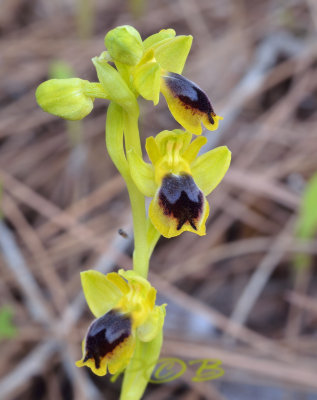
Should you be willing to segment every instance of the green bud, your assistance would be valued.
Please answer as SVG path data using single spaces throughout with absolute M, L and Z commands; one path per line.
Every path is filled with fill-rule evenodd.
M 127 25 L 123 25 L 125 26 L 120 26 L 108 32 L 105 38 L 105 44 L 113 60 L 125 64 L 133 66 L 137 64 L 140 60 L 143 54 L 143 45 L 141 37 L 138 31 L 134 27 Z
M 36 91 L 36 100 L 40 107 L 45 111 L 52 114 L 69 120 L 78 120 L 82 119 L 90 113 L 93 107 L 93 102 L 94 98 L 90 97 L 85 94 L 85 87 L 91 83 L 88 81 L 77 78 L 71 78 L 69 79 L 53 79 L 46 81 L 39 85 Z

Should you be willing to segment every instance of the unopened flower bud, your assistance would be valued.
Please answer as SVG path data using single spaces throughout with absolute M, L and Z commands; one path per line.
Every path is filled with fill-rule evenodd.
M 93 108 L 93 98 L 85 94 L 85 88 L 90 82 L 77 78 L 71 78 L 69 79 L 51 79 L 42 83 L 37 89 L 35 95 L 36 95 L 36 99 L 40 107 L 45 111 L 57 116 L 74 121 L 79 120 L 85 117 L 90 113 Z
M 46 81 L 39 85 L 36 91 L 36 98 L 38 103 L 43 110 L 57 116 L 70 120 L 78 120 L 82 119 L 90 113 L 93 107 L 93 102 L 94 98 L 85 94 L 85 87 L 89 85 L 89 81 L 84 80 L 77 78 L 72 78 L 68 79 L 53 79 Z
M 123 25 L 125 26 L 120 26 L 108 32 L 105 38 L 105 44 L 113 60 L 121 63 L 133 66 L 137 64 L 140 60 L 143 54 L 143 45 L 141 37 L 138 31 L 134 27 L 127 25 Z

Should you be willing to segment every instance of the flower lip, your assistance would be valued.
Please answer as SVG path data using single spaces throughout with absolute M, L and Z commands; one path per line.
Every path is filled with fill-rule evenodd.
M 214 118 L 216 115 L 209 99 L 205 92 L 197 85 L 193 82 L 176 73 L 169 72 L 167 76 L 163 76 L 167 86 L 173 95 L 173 96 L 177 98 L 184 104 L 185 108 L 196 110 L 200 111 L 201 113 L 206 114 L 208 119 L 211 124 L 214 124 Z
M 192 177 L 189 174 L 183 173 L 179 175 L 167 174 L 163 179 L 161 188 L 158 197 L 159 204 L 163 211 L 164 215 L 170 216 L 177 220 L 177 230 L 180 230 L 184 224 L 188 222 L 194 230 L 197 230 L 197 223 L 203 211 L 203 194 L 196 185 Z
M 93 322 L 90 327 L 87 334 L 85 344 L 85 356 L 83 362 L 93 359 L 94 360 L 96 369 L 100 369 L 100 361 L 105 357 L 110 357 L 111 353 L 115 352 L 118 347 L 123 344 L 126 339 L 131 335 L 131 321 L 129 316 L 122 314 L 116 310 L 112 310 L 107 313 Z

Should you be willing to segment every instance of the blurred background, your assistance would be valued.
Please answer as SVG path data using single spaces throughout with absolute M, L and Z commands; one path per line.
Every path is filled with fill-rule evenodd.
M 317 0 L 93 0 L 0 0 L 0 170 L 1 197 L 0 246 L 0 399 L 7 400 L 95 400 L 119 398 L 121 378 L 112 383 L 108 377 L 98 378 L 85 369 L 77 369 L 73 363 L 81 357 L 81 341 L 92 318 L 81 292 L 79 272 L 89 268 L 97 268 L 104 272 L 131 267 L 132 238 L 130 208 L 124 184 L 107 155 L 104 143 L 104 127 L 107 102 L 96 99 L 93 112 L 81 122 L 70 123 L 43 112 L 35 102 L 34 90 L 44 80 L 65 75 L 96 81 L 96 74 L 90 59 L 104 50 L 105 32 L 119 25 L 130 24 L 136 27 L 144 38 L 164 28 L 174 28 L 178 34 L 191 34 L 195 39 L 183 74 L 207 91 L 217 113 L 224 117 L 219 133 L 208 132 L 209 147 L 225 144 L 232 150 L 232 165 L 222 184 L 209 196 L 211 210 L 205 238 L 186 233 L 175 239 L 161 239 L 152 259 L 150 279 L 159 292 L 159 303 L 168 302 L 163 356 L 181 358 L 189 367 L 182 376 L 168 383 L 149 385 L 144 399 L 225 400 L 317 400 L 317 288 L 316 283 L 317 177 Z M 162 98 L 155 112 L 150 102 L 141 102 L 140 128 L 143 142 L 147 136 L 178 127 Z M 200 364 L 188 365 L 196 359 L 219 359 L 226 373 L 222 377 L 210 380 L 207 370 L 204 383 L 193 379 Z

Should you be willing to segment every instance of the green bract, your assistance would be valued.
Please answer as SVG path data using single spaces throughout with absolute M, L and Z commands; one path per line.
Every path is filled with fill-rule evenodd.
M 105 92 L 109 93 L 109 99 L 113 101 L 119 105 L 127 111 L 138 114 L 138 105 L 135 97 L 133 93 L 129 88 L 127 84 L 116 69 L 111 66 L 106 60 L 95 57 L 92 60 L 97 72 L 98 78 L 104 88 Z

